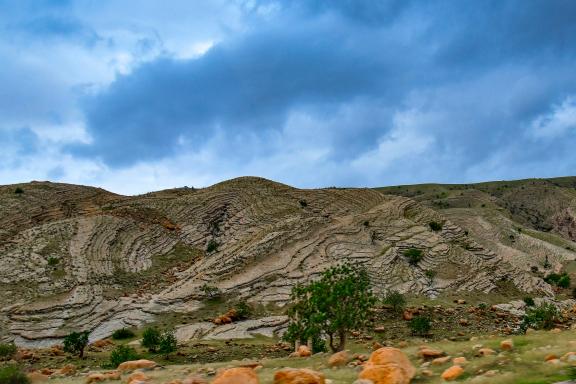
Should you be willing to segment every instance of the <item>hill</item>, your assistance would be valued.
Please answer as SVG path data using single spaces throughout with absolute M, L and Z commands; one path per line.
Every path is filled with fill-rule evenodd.
M 576 178 L 459 185 L 429 185 L 363 189 L 334 188 L 305 190 L 254 177 L 243 177 L 202 189 L 180 188 L 129 197 L 90 187 L 45 182 L 0 186 L 0 338 L 31 346 L 52 345 L 72 330 L 90 330 L 92 339 L 99 339 L 124 326 L 137 326 L 162 316 L 196 313 L 206 304 L 206 286 L 218 288 L 225 297 L 257 303 L 284 305 L 294 284 L 316 277 L 326 267 L 345 261 L 364 266 L 369 272 L 376 292 L 381 294 L 391 289 L 431 297 L 459 291 L 522 296 L 526 292 L 543 296 L 554 296 L 553 288 L 543 281 L 543 267 L 547 260 L 551 270 L 571 269 L 576 249 L 573 213 Z M 405 252 L 413 249 L 420 253 L 421 259 L 411 263 Z

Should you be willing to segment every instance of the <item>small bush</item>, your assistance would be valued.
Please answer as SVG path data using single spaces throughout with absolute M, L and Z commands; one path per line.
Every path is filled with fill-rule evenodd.
M 110 357 L 110 361 L 111 365 L 115 368 L 120 364 L 127 361 L 137 360 L 139 357 L 135 349 L 125 345 L 119 345 L 111 352 Z
M 555 323 L 559 318 L 560 315 L 558 309 L 552 304 L 548 303 L 544 303 L 537 307 L 531 307 L 527 309 L 521 325 L 521 330 L 525 331 L 529 328 L 537 329 L 541 329 L 548 330 L 553 328 Z
M 534 273 L 538 273 L 539 270 L 537 266 L 531 266 L 531 272 Z
M 0 343 L 0 360 L 8 360 L 12 358 L 16 353 L 17 351 L 17 346 L 12 343 Z
M 47 261 L 47 264 L 50 266 L 55 266 L 59 264 L 60 260 L 59 258 L 55 257 L 49 257 Z
M 486 303 L 482 302 L 477 305 L 478 310 L 479 309 L 481 310 L 485 310 L 489 307 L 488 306 Z
M 429 317 L 423 316 L 416 316 L 410 321 L 409 326 L 413 335 L 424 336 L 428 335 L 432 327 L 431 320 Z
M 558 287 L 563 288 L 570 288 L 571 282 L 571 281 L 570 277 L 566 274 L 563 274 L 565 275 L 561 276 L 557 284 Z
M 135 337 L 135 333 L 131 330 L 126 328 L 116 330 L 112 335 L 112 338 L 116 340 L 130 339 L 131 338 Z
M 24 190 L 22 188 L 18 187 L 14 190 L 14 193 L 18 195 L 22 195 L 24 192 Z
M 406 300 L 404 296 L 400 292 L 396 291 L 391 291 L 386 294 L 386 295 L 383 300 L 384 304 L 392 306 L 393 311 L 397 313 L 401 313 L 404 309 L 406 305 Z
M 569 288 L 571 283 L 571 280 L 569 276 L 565 273 L 561 274 L 551 273 L 551 274 L 545 277 L 544 280 L 549 284 L 557 286 L 561 288 Z
M 79 358 L 83 358 L 84 350 L 88 343 L 89 332 L 85 331 L 86 332 L 73 332 L 65 337 L 63 343 L 64 351 L 71 354 L 78 355 Z
M 153 327 L 149 327 L 144 330 L 143 335 L 142 341 L 141 343 L 143 347 L 147 348 L 149 352 L 155 353 L 159 346 L 161 338 L 161 332 L 157 328 Z
M 207 253 L 212 253 L 217 251 L 219 246 L 218 242 L 216 240 L 212 239 L 207 243 L 206 250 Z
M 244 301 L 242 301 L 237 304 L 236 304 L 234 309 L 236 310 L 237 315 L 238 319 L 242 320 L 247 319 L 252 315 L 252 308 Z
M 306 200 L 299 200 L 299 205 L 300 203 L 301 208 L 305 208 L 309 205 L 308 204 Z
M 431 221 L 430 223 L 429 221 L 429 226 L 431 230 L 437 232 L 442 230 L 442 224 L 435 221 Z
M 177 351 L 177 340 L 175 336 L 173 331 L 169 330 L 165 330 L 162 334 L 160 338 L 158 349 L 159 352 L 165 355 Z
M 423 253 L 422 250 L 414 248 L 407 249 L 409 250 L 404 251 L 404 255 L 408 260 L 408 262 L 412 265 L 416 265 L 421 261 L 423 257 Z
M 435 275 L 436 277 L 436 272 L 432 270 L 429 270 L 425 271 L 425 273 L 426 277 L 430 279 L 430 280 L 434 279 Z
M 25 373 L 17 366 L 13 365 L 8 365 L 10 366 L 5 366 L 0 368 L 0 384 L 29 384 L 30 381 Z
M 531 297 L 525 297 L 523 300 L 527 307 L 533 307 L 535 304 L 534 299 Z
M 211 286 L 205 283 L 200 289 L 209 299 L 213 299 L 218 297 L 222 294 L 221 293 L 220 289 L 214 286 Z

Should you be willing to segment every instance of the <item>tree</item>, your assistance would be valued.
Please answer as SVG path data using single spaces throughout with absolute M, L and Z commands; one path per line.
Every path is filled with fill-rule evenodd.
M 539 329 L 543 329 L 547 330 L 551 329 L 555 326 L 555 322 L 560 319 L 560 313 L 557 308 L 553 304 L 549 303 L 543 303 L 536 307 L 531 307 L 527 308 L 526 313 L 521 324 L 520 328 L 525 332 L 528 328 Z
M 153 353 L 157 350 L 160 343 L 161 337 L 161 332 L 157 328 L 153 327 L 149 327 L 144 330 L 141 345 Z
M 88 343 L 89 331 L 85 331 L 83 332 L 73 332 L 65 337 L 63 343 L 63 348 L 65 352 L 73 354 L 77 354 L 79 358 L 83 358 L 84 354 L 84 350 Z
M 165 330 L 160 337 L 158 351 L 163 354 L 167 355 L 177 350 L 177 340 L 175 336 L 173 331 L 169 330 Z
M 292 304 L 288 312 L 291 321 L 287 333 L 287 340 L 313 340 L 324 334 L 328 336 L 329 345 L 333 352 L 341 351 L 345 348 L 347 331 L 365 326 L 372 306 L 375 304 L 376 300 L 371 290 L 369 276 L 364 269 L 354 267 L 348 264 L 331 267 L 323 273 L 320 279 L 305 285 L 298 285 L 293 288 L 291 296 Z
M 427 336 L 430 331 L 432 326 L 430 318 L 425 316 L 416 316 L 410 320 L 409 326 L 411 330 L 414 335 L 423 336 Z

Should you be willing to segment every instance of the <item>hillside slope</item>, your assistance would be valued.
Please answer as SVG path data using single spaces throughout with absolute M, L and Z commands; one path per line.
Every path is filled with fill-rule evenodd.
M 329 266 L 345 261 L 366 266 L 377 293 L 391 289 L 433 297 L 444 291 L 467 290 L 489 292 L 511 285 L 520 292 L 553 295 L 551 287 L 529 270 L 547 255 L 557 269 L 574 258 L 571 223 L 573 191 L 566 186 L 547 186 L 543 193 L 547 203 L 542 209 L 531 189 L 519 201 L 518 192 L 484 190 L 480 187 L 424 186 L 425 192 L 417 192 L 417 186 L 379 189 L 334 189 L 301 190 L 260 178 L 247 177 L 228 181 L 203 189 L 182 188 L 129 197 L 116 195 L 96 188 L 43 182 L 0 187 L 0 337 L 24 345 L 50 345 L 72 330 L 90 330 L 92 339 L 108 336 L 113 329 L 152 321 L 157 314 L 195 311 L 203 305 L 205 284 L 217 287 L 225 294 L 250 301 L 284 303 L 293 285 L 312 278 Z M 414 266 L 409 263 L 403 252 L 412 248 L 421 250 L 424 258 Z M 441 230 L 432 231 L 429 222 L 441 223 Z

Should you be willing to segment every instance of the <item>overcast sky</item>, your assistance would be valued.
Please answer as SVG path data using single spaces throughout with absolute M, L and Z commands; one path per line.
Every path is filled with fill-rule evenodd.
M 467 182 L 576 174 L 576 1 L 572 0 L 420 0 L 285 0 L 0 0 L 0 184 L 45 180 L 95 185 L 120 193 L 132 194 L 185 185 L 199 187 L 242 175 L 261 176 L 300 187 L 347 186 L 376 186 L 428 182 Z

